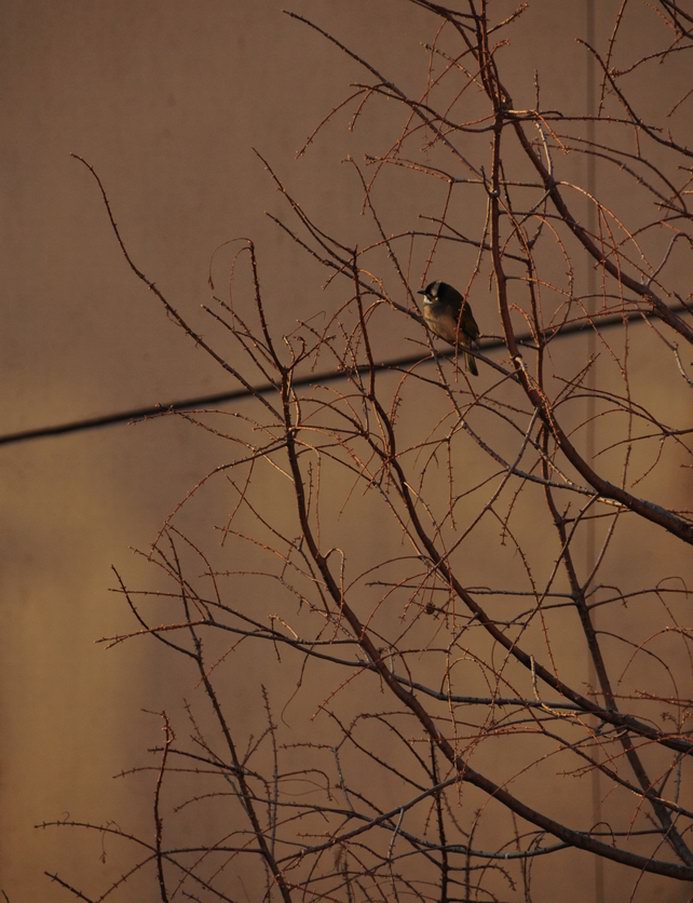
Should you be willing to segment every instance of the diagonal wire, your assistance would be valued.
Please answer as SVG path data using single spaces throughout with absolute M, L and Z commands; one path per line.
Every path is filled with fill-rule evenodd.
M 161 403 L 45 426 L 0 435 L 0 446 L 107 427 L 158 416 L 181 410 L 187 410 L 236 401 L 255 396 L 270 394 L 276 391 L 276 386 L 270 382 L 248 389 L 244 388 Z M 395 370 L 416 364 L 425 364 L 433 361 L 432 357 L 424 357 L 419 353 L 395 358 L 379 363 L 359 365 L 353 368 L 337 369 L 295 377 L 292 381 L 292 387 L 321 384 L 342 380 L 357 372 L 366 373 L 372 371 Z M 569 324 L 554 330 L 547 330 L 544 335 L 549 339 L 562 338 L 596 328 L 600 330 L 616 327 L 626 322 L 641 321 L 657 316 L 655 311 L 634 311 L 627 313 L 620 313 Z M 501 339 L 492 339 L 480 344 L 480 352 L 487 352 L 506 347 Z M 517 336 L 518 344 L 534 347 L 534 338 L 531 333 L 524 333 Z M 458 353 L 453 349 L 436 353 L 439 358 L 449 358 Z M 685 305 L 671 306 L 672 313 L 689 310 Z

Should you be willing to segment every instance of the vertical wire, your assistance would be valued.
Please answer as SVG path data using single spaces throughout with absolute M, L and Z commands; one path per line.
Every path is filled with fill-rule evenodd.
M 588 152 L 586 156 L 586 187 L 591 197 L 596 197 L 596 157 L 590 152 L 596 137 L 596 123 L 594 118 L 597 112 L 596 85 L 596 69 L 594 57 L 587 52 L 586 95 L 587 124 Z M 593 463 L 596 447 L 596 363 L 592 363 L 586 375 L 586 415 L 587 419 L 586 438 L 586 454 L 588 462 Z M 596 521 L 590 517 L 586 523 L 585 559 L 585 574 L 591 573 L 596 559 Z M 599 770 L 595 768 L 591 774 L 592 821 L 595 826 L 602 821 L 601 779 Z M 594 264 L 589 257 L 585 255 L 586 266 L 587 306 L 588 313 L 593 313 L 597 307 L 596 298 L 597 275 Z M 594 903 L 605 903 L 604 865 L 602 857 L 594 856 Z M 591 47 L 595 47 L 596 30 L 595 13 L 595 0 L 587 0 L 585 5 L 586 19 L 586 40 Z M 588 199 L 586 223 L 590 235 L 596 236 L 598 214 L 594 202 Z M 596 351 L 596 336 L 594 330 L 588 330 L 587 335 L 587 359 L 591 361 Z M 597 679 L 593 660 L 588 651 L 588 681 L 591 686 L 596 687 Z M 596 631 L 596 609 L 592 609 L 590 615 Z M 599 761 L 599 748 L 595 752 L 595 759 Z

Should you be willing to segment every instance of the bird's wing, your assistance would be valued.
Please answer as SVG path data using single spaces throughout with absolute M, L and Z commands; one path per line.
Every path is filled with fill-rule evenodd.
M 480 330 L 469 305 L 466 301 L 465 306 L 466 310 L 464 316 L 464 320 L 468 333 L 475 341 L 480 336 Z

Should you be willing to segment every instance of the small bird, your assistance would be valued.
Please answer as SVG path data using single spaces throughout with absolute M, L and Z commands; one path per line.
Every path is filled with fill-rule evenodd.
M 455 288 L 443 281 L 435 281 L 416 293 L 424 296 L 423 307 L 423 316 L 428 326 L 434 333 L 457 347 L 468 348 L 479 348 L 478 339 L 480 332 L 469 304 Z M 464 368 L 474 375 L 479 375 L 476 361 L 473 355 L 464 353 Z

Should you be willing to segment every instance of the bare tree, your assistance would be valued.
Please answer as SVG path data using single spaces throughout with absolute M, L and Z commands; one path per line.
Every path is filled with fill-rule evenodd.
M 691 388 L 683 353 L 692 336 L 680 255 L 689 247 L 690 152 L 675 134 L 687 98 L 663 96 L 661 122 L 641 118 L 627 81 L 635 69 L 677 73 L 692 46 L 687 9 L 667 0 L 638 13 L 652 17 L 651 49 L 618 69 L 615 63 L 628 2 L 621 3 L 603 49 L 585 44 L 601 75 L 594 112 L 545 108 L 537 72 L 533 102 L 519 101 L 504 73 L 502 52 L 529 5 L 494 19 L 492 4 L 470 0 L 458 10 L 423 0 L 410 0 L 430 16 L 428 81 L 415 97 L 325 28 L 288 13 L 359 64 L 366 80 L 327 115 L 306 145 L 347 108 L 354 128 L 374 103 L 402 124 L 387 150 L 350 163 L 366 217 L 358 248 L 311 215 L 264 158 L 290 213 L 276 224 L 316 261 L 341 303 L 324 318 L 300 323 L 291 335 L 275 336 L 254 243 L 241 241 L 231 272 L 234 294 L 214 285 L 208 313 L 236 350 L 227 356 L 190 325 L 132 259 L 97 175 L 111 224 L 127 262 L 181 328 L 248 392 L 238 410 L 177 413 L 227 442 L 234 455 L 200 480 L 166 521 L 147 555 L 163 575 L 165 589 L 133 592 L 118 573 L 116 587 L 137 622 L 132 633 L 107 639 L 111 646 L 146 635 L 188 666 L 198 689 L 185 725 L 163 713 L 164 738 L 153 773 L 153 840 L 114 826 L 60 821 L 128 839 L 137 856 L 117 882 L 92 897 L 63 876 L 51 876 L 80 900 L 127 892 L 133 874 L 150 869 L 161 899 L 238 900 L 241 875 L 265 880 L 254 900 L 531 900 L 536 873 L 569 849 L 628 869 L 623 899 L 646 898 L 657 879 L 693 879 L 684 768 L 693 748 L 683 683 L 690 683 L 690 632 L 680 623 L 686 598 L 685 578 L 660 573 L 653 559 L 647 582 L 623 587 L 623 554 L 636 561 L 663 547 L 682 556 L 693 529 L 681 492 L 662 476 L 688 459 L 690 427 L 676 423 L 676 400 L 651 401 L 650 384 L 632 361 L 655 358 L 682 399 Z M 415 291 L 431 280 L 448 278 L 477 306 L 487 282 L 496 305 L 483 311 L 477 378 L 465 371 L 457 348 L 446 348 L 425 328 Z M 390 229 L 387 196 L 377 187 L 392 174 L 424 182 L 441 213 Z M 229 511 L 214 549 L 190 536 L 179 521 L 189 501 L 206 492 L 224 495 Z M 247 688 L 234 656 L 249 645 L 267 670 L 282 669 L 285 694 Z M 255 736 L 233 714 L 237 696 L 252 692 L 260 699 L 266 728 Z M 211 806 L 227 812 L 224 836 L 191 839 Z M 380 352 L 392 331 L 409 341 L 409 355 L 393 362 Z M 563 174 L 575 161 L 599 179 L 599 194 Z M 567 662 L 576 645 L 591 662 L 591 683 Z M 649 615 L 647 636 L 629 618 L 643 606 Z M 632 221 L 621 218 L 618 201 L 636 197 Z M 438 270 L 445 254 L 457 255 L 456 276 Z M 184 786 L 186 798 L 173 810 L 166 797 Z

